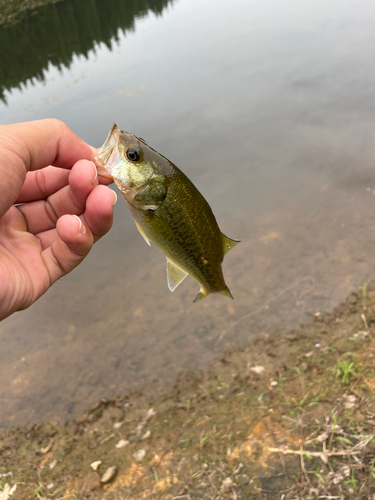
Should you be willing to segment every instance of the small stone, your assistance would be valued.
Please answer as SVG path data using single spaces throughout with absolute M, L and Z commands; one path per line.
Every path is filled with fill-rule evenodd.
M 141 439 L 143 440 L 148 439 L 151 435 L 151 431 L 149 430 L 148 429 L 144 435 L 143 435 Z
M 111 481 L 115 476 L 117 472 L 117 467 L 115 466 L 111 466 L 113 467 L 110 467 L 106 470 L 101 479 L 101 483 L 105 484 Z
M 255 366 L 250 368 L 250 371 L 252 371 L 258 375 L 262 375 L 265 370 L 265 367 L 261 366 Z
M 52 461 L 49 465 L 49 468 L 52 470 L 56 465 L 57 464 L 57 460 Z
M 278 382 L 275 380 L 271 380 L 270 384 L 272 388 L 273 387 L 277 387 L 278 386 Z
M 359 331 L 358 333 L 354 334 L 354 337 L 359 338 L 362 340 L 370 339 L 369 338 L 370 336 L 368 331 Z
M 117 448 L 121 448 L 126 447 L 129 443 L 129 441 L 125 440 L 120 440 L 116 445 L 115 447 Z
M 144 449 L 140 449 L 134 453 L 133 456 L 136 461 L 142 461 L 146 454 L 146 450 Z
M 114 429 L 118 429 L 121 428 L 122 424 L 123 426 L 122 422 L 117 422 L 115 423 L 114 423 L 113 427 Z
M 356 402 L 356 397 L 353 395 L 348 395 L 346 398 L 345 407 L 348 409 L 350 409 L 354 407 Z
M 316 312 L 314 315 L 314 317 L 318 318 L 319 316 L 320 318 L 321 313 L 320 312 Z
M 309 352 L 305 354 L 304 355 L 305 358 L 308 358 L 313 356 L 314 352 L 312 351 Z
M 315 344 L 316 349 L 317 348 L 320 348 L 321 347 L 320 343 L 319 343 Z
M 224 493 L 229 491 L 232 487 L 233 485 L 233 481 L 230 477 L 226 477 L 228 478 L 224 479 L 221 485 L 220 491 Z
M 90 467 L 95 471 L 97 471 L 99 467 L 102 463 L 102 461 L 98 460 L 99 461 L 94 461 L 94 462 L 90 464 Z

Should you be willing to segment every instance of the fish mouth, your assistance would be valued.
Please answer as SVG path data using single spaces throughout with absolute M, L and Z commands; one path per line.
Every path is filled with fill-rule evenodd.
M 111 172 L 111 164 L 112 162 L 108 163 L 108 161 L 112 155 L 119 141 L 120 134 L 121 132 L 117 125 L 113 124 L 110 129 L 109 133 L 105 141 L 102 146 L 98 151 L 98 153 L 95 158 L 95 164 L 97 168 L 98 174 L 104 177 L 112 178 Z

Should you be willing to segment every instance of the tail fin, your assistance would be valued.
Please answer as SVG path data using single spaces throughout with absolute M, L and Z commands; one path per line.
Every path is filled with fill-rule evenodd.
M 220 292 L 217 292 L 228 297 L 232 299 L 233 301 L 234 299 L 234 298 L 231 293 L 228 287 L 226 286 L 224 290 Z

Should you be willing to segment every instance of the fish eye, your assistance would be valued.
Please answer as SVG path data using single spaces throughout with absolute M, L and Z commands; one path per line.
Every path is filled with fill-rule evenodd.
M 136 162 L 140 160 L 141 156 L 141 150 L 138 148 L 134 147 L 130 147 L 126 152 L 126 155 L 129 160 L 133 162 Z

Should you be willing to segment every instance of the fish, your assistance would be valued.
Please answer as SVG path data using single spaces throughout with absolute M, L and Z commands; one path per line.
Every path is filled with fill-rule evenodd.
M 221 294 L 234 299 L 225 282 L 221 265 L 226 253 L 241 241 L 229 238 L 220 231 L 215 217 L 207 201 L 185 174 L 166 158 L 148 145 L 144 139 L 123 131 L 113 124 L 103 145 L 99 150 L 95 160 L 99 175 L 111 178 L 115 183 L 124 199 L 134 219 L 136 226 L 148 245 L 152 243 L 163 252 L 167 259 L 167 281 L 169 289 L 173 291 L 189 274 L 200 284 L 200 290 L 193 302 L 200 300 L 210 294 Z

